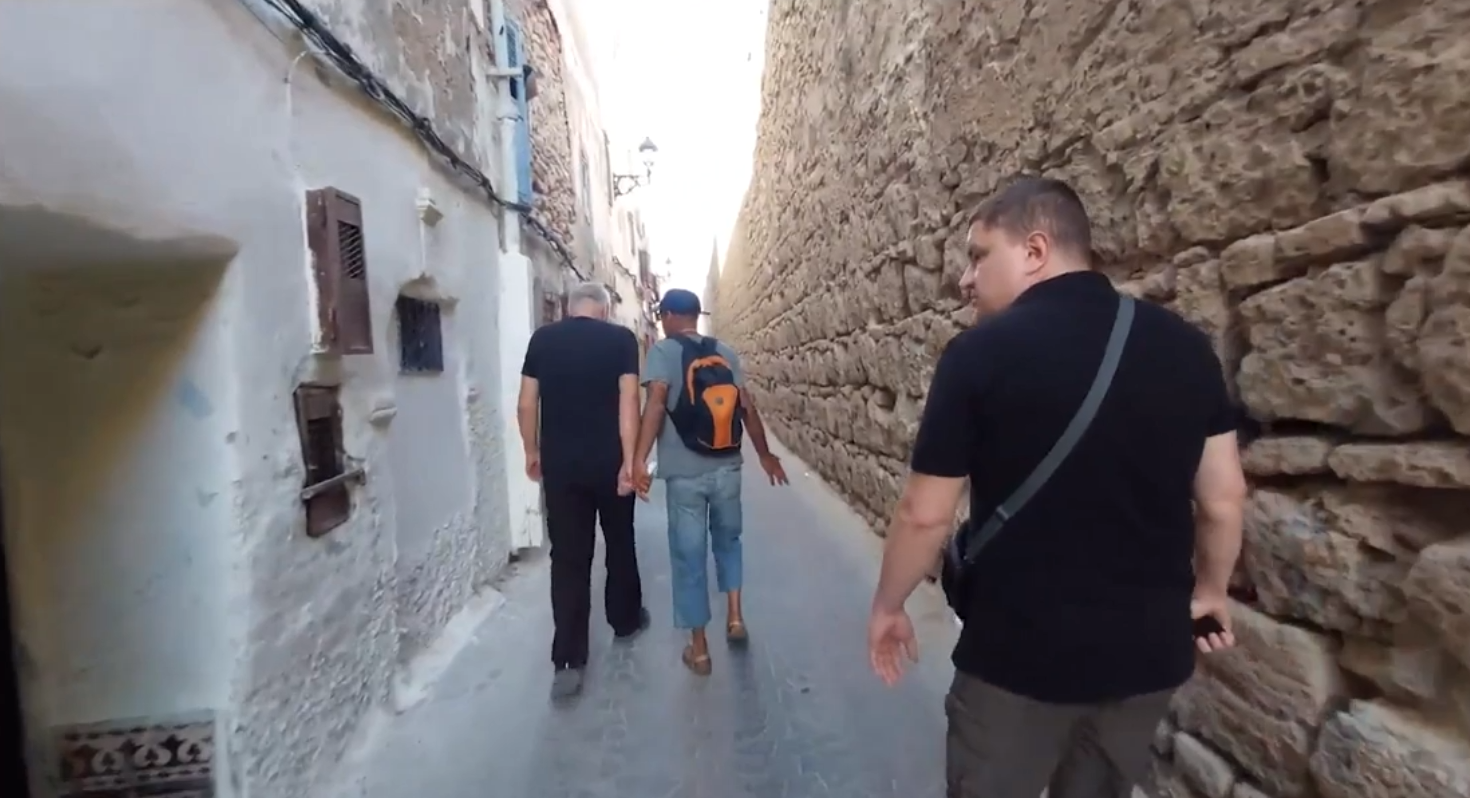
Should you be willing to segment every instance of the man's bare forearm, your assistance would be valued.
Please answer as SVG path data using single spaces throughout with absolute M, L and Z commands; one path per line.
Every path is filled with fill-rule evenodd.
M 620 396 L 619 419 L 619 431 L 623 462 L 627 464 L 634 463 L 640 428 L 640 419 L 638 409 L 640 391 L 635 387 L 632 391 L 625 391 Z
M 764 425 L 758 410 L 754 405 L 748 405 L 744 408 L 745 418 L 745 426 L 748 432 L 752 444 L 759 456 L 766 457 L 772 455 Z
M 645 404 L 636 436 L 637 441 L 633 457 L 633 462 L 640 463 L 646 463 L 662 427 L 666 412 L 662 402 L 657 402 L 650 399 Z
M 874 607 L 886 611 L 897 611 L 928 574 L 941 551 L 950 531 L 948 523 L 922 523 L 911 511 L 906 500 L 901 500 L 886 534 L 884 553 L 878 586 L 874 598 Z
M 539 404 L 532 404 L 520 403 L 517 409 L 518 426 L 525 453 L 530 454 L 539 451 Z
M 1239 504 L 1223 502 L 1213 507 L 1197 506 L 1195 518 L 1196 532 L 1195 555 L 1196 582 L 1198 589 L 1221 594 L 1226 591 L 1241 552 L 1243 535 L 1243 509 Z

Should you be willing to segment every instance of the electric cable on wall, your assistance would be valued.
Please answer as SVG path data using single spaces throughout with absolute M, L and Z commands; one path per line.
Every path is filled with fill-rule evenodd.
M 426 148 L 443 159 L 450 168 L 473 181 L 494 205 L 518 212 L 527 225 L 541 238 L 546 241 L 579 279 L 586 279 L 577 267 L 569 250 L 558 235 L 532 214 L 533 207 L 501 198 L 486 175 L 458 155 L 435 131 L 430 120 L 419 115 L 357 57 L 350 46 L 338 39 L 316 14 L 296 0 L 260 0 L 280 14 L 344 75 L 358 84 L 362 91 L 377 104 L 390 112 L 409 128 Z

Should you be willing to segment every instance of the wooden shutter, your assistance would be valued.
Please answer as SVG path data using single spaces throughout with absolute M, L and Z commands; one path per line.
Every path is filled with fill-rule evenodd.
M 510 79 L 510 91 L 517 108 L 518 119 L 516 124 L 514 140 L 516 159 L 517 203 L 530 207 L 535 197 L 532 179 L 532 146 L 528 100 L 529 94 L 524 75 L 527 64 L 523 34 L 519 25 L 513 20 L 506 20 L 505 30 L 510 68 L 522 70 L 522 77 Z
M 340 355 L 373 353 L 373 342 L 364 228 L 360 200 L 333 187 L 309 191 L 307 197 L 307 232 L 317 290 L 317 311 L 323 346 L 328 353 Z
M 351 499 L 347 482 L 343 479 L 345 460 L 343 448 L 342 416 L 336 386 L 302 385 L 297 388 L 294 395 L 296 417 L 305 469 L 304 490 L 312 491 L 325 483 L 332 483 L 304 498 L 307 535 L 318 537 L 346 522 L 351 515 Z

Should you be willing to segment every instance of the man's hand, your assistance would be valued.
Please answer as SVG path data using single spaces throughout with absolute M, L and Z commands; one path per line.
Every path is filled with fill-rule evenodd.
M 774 453 L 760 455 L 760 464 L 773 486 L 788 485 L 789 481 L 780 460 Z
M 526 463 L 525 472 L 528 478 L 536 482 L 540 482 L 542 477 L 541 464 L 541 456 L 539 450 L 534 450 L 526 452 L 525 459 Z
M 1236 643 L 1229 611 L 1229 600 L 1227 594 L 1223 592 L 1197 590 L 1191 602 L 1191 617 L 1196 620 L 1207 616 L 1215 619 L 1225 631 L 1196 638 L 1197 648 L 1203 653 L 1213 653 L 1233 647 Z
M 634 470 L 631 462 L 624 462 L 620 468 L 617 481 L 617 494 L 620 496 L 627 496 L 634 492 L 635 488 L 634 478 L 633 474 Z
M 868 636 L 871 667 L 887 686 L 893 686 L 900 680 L 907 662 L 918 662 L 918 645 L 912 623 L 905 610 L 886 610 L 875 606 L 870 617 Z
M 631 465 L 630 488 L 636 492 L 639 498 L 645 502 L 649 501 L 649 492 L 651 488 L 652 479 L 646 461 L 637 461 Z

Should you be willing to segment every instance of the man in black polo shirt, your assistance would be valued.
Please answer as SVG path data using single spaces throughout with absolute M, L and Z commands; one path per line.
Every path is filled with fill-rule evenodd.
M 1196 652 L 1232 646 L 1226 587 L 1240 549 L 1245 484 L 1236 445 L 1236 415 L 1208 337 L 1166 309 L 1136 301 L 1115 371 L 1087 429 L 1040 489 L 1008 520 L 975 559 L 958 602 L 967 619 L 952 658 L 957 672 L 948 698 L 948 795 L 955 798 L 1033 798 L 1048 788 L 1050 798 L 1126 798 L 1147 767 L 1149 743 L 1175 689 L 1191 676 Z M 1008 187 L 977 210 L 970 229 L 970 265 L 960 285 L 984 316 L 975 327 L 956 336 L 938 361 L 912 455 L 911 474 L 891 525 L 869 628 L 871 664 L 889 684 L 899 677 L 905 657 L 916 657 L 913 629 L 902 605 L 944 549 L 967 478 L 970 484 L 970 517 L 982 523 L 1037 469 L 1082 405 L 1098 374 L 1121 305 L 1107 277 L 1090 270 L 1090 222 L 1076 193 L 1059 181 L 1026 177 Z M 1195 639 L 1192 620 L 1207 615 L 1224 629 Z
M 573 289 L 568 298 L 569 317 L 533 332 L 524 362 L 517 415 L 530 479 L 542 482 L 551 550 L 551 594 L 555 629 L 552 648 L 554 700 L 568 698 L 580 692 L 588 651 L 591 570 L 595 549 L 595 527 L 600 518 L 606 547 L 605 613 L 618 638 L 630 639 L 650 623 L 643 605 L 635 542 L 631 469 L 639 416 L 639 348 L 633 331 L 606 321 L 611 300 L 605 286 L 586 282 Z

